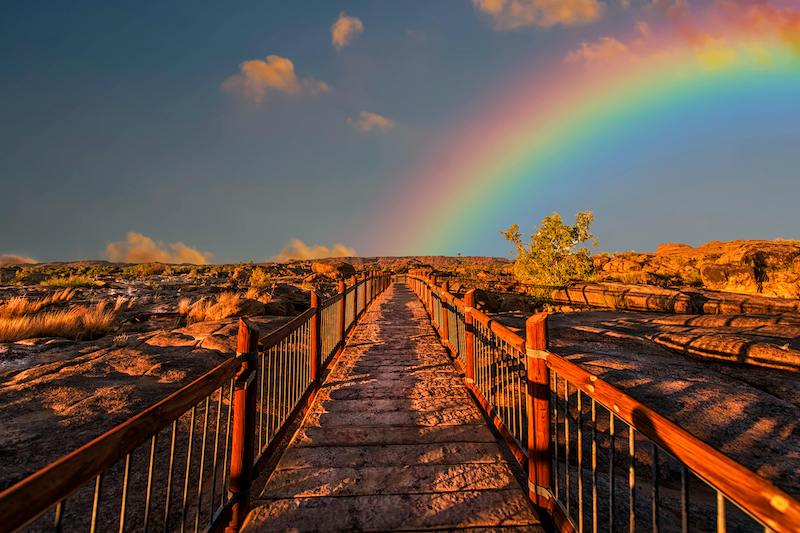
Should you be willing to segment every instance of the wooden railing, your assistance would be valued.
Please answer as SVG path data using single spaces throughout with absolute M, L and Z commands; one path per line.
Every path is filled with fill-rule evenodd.
M 441 340 L 464 375 L 464 380 L 528 476 L 529 496 L 541 511 L 547 514 L 561 531 L 637 531 L 646 529 L 684 531 L 800 531 L 800 502 L 627 394 L 566 359 L 547 351 L 547 313 L 533 315 L 526 321 L 526 339 L 475 308 L 475 291 L 467 291 L 462 300 L 449 292 L 447 282 L 438 285 L 436 278 L 425 272 L 412 272 L 404 279 L 422 301 Z
M 263 336 L 244 319 L 239 322 L 237 354 L 163 400 L 0 493 L 0 532 L 24 529 L 36 531 L 86 530 L 91 531 L 237 531 L 249 510 L 251 483 L 283 444 L 295 418 L 307 410 L 320 385 L 323 371 L 343 348 L 347 336 L 371 301 L 387 288 L 392 280 L 387 274 L 361 275 L 348 286 L 342 281 L 337 295 L 323 302 L 312 291 L 311 308 L 278 329 Z

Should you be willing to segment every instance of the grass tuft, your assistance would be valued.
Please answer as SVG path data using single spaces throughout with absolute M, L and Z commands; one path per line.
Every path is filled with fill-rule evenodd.
M 57 291 L 45 297 L 33 300 L 23 297 L 15 297 L 10 299 L 4 303 L 0 304 L 0 318 L 8 318 L 33 314 L 38 312 L 45 307 L 58 303 L 68 302 L 74 297 L 75 293 L 74 289 L 70 288 L 66 288 L 60 291 Z
M 0 317 L 0 342 L 14 342 L 20 340 L 41 337 L 63 337 L 77 340 L 92 338 L 105 334 L 111 328 L 115 314 L 113 310 L 106 310 L 106 302 L 101 302 L 91 307 L 78 306 L 65 310 L 50 311 L 29 315 Z
M 205 297 L 190 305 L 186 299 L 179 302 L 179 312 L 184 313 L 184 308 L 189 323 L 216 320 L 221 320 L 236 315 L 240 308 L 242 297 L 241 293 L 229 292 L 223 292 L 217 296 L 215 301 Z

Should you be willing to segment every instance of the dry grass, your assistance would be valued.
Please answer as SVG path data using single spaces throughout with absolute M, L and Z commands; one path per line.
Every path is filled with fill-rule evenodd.
M 74 297 L 75 291 L 71 288 L 65 288 L 42 298 L 33 300 L 23 297 L 15 297 L 10 299 L 4 303 L 0 304 L 0 318 L 9 318 L 35 314 L 45 307 L 58 303 L 68 302 Z
M 64 310 L 50 311 L 29 315 L 0 317 L 0 342 L 12 342 L 25 339 L 41 337 L 63 337 L 77 340 L 91 338 L 104 334 L 111 328 L 115 314 L 115 310 L 106 310 L 106 302 L 101 302 L 92 307 L 79 306 Z
M 259 267 L 255 268 L 250 276 L 249 283 L 250 287 L 257 288 L 262 288 L 267 286 L 270 282 L 270 277 L 264 269 Z
M 178 313 L 185 315 L 188 314 L 189 310 L 191 307 L 192 303 L 190 298 L 181 298 L 178 303 Z
M 240 308 L 242 297 L 241 293 L 229 292 L 223 292 L 217 296 L 215 301 L 205 297 L 190 305 L 187 298 L 179 302 L 179 312 L 187 314 L 188 322 L 190 323 L 214 320 L 220 320 L 236 315 Z
M 70 288 L 91 286 L 95 283 L 91 277 L 83 275 L 72 275 L 67 277 L 53 277 L 41 282 L 40 285 L 50 287 L 70 287 Z
M 250 299 L 258 300 L 261 296 L 261 292 L 259 288 L 252 286 L 246 291 L 245 296 L 245 298 Z

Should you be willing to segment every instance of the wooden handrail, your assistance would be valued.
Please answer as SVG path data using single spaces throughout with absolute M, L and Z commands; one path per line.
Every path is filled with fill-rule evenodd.
M 318 309 L 312 307 L 305 311 L 277 329 L 259 338 L 259 346 L 264 350 L 269 349 L 276 345 L 291 334 L 295 329 L 307 321 Z
M 338 303 L 344 316 L 344 297 L 348 292 L 357 290 L 355 286 L 345 289 L 344 283 L 340 283 L 340 292 L 317 307 L 313 306 L 274 331 L 259 338 L 252 325 L 241 319 L 237 351 L 242 356 L 228 359 L 192 382 L 176 391 L 157 403 L 8 488 L 0 493 L 0 529 L 12 531 L 25 526 L 113 466 L 167 426 L 178 419 L 218 389 L 235 380 L 235 395 L 231 399 L 231 409 L 234 413 L 234 433 L 239 432 L 239 457 L 236 450 L 236 437 L 232 434 L 230 489 L 236 489 L 245 494 L 233 496 L 214 515 L 212 530 L 218 530 L 231 515 L 236 515 L 231 509 L 245 500 L 251 482 L 249 473 L 254 462 L 252 450 L 245 449 L 252 444 L 254 428 L 254 413 L 253 358 L 258 347 L 269 349 L 282 341 L 326 307 Z M 308 404 L 305 400 L 318 384 L 313 379 L 293 413 L 306 408 Z M 241 505 L 239 516 L 234 516 L 227 526 L 229 530 L 236 530 L 247 508 Z M 373 291 L 370 300 L 364 302 L 365 308 L 390 282 L 383 276 L 374 280 L 381 283 L 381 289 Z M 236 469 L 244 476 L 234 480 Z M 247 330 L 246 339 L 242 337 L 242 327 Z M 265 459 L 261 450 L 259 463 Z M 343 349 L 343 339 L 339 344 L 339 350 Z
M 132 451 L 234 377 L 240 366 L 240 360 L 231 358 L 152 406 L 3 491 L 0 495 L 0 524 L 4 530 L 12 531 L 26 525 Z M 15 504 L 25 501 L 26 513 L 22 513 Z
M 771 529 L 777 531 L 791 531 L 800 521 L 800 502 L 756 473 L 732 459 L 632 397 L 572 362 L 556 354 L 546 351 L 541 343 L 534 342 L 527 357 L 544 358 L 548 367 L 657 445 L 671 454 L 689 469 L 732 502 Z M 468 336 L 472 320 L 481 323 L 501 339 L 524 354 L 527 350 L 524 339 L 483 312 L 471 308 L 467 322 Z M 428 279 L 409 274 L 409 278 L 419 283 L 429 291 L 436 289 Z M 562 509 L 557 517 L 566 528 L 572 527 Z M 558 515 L 559 502 L 553 498 L 553 504 L 547 507 Z M 482 405 L 491 416 L 492 405 Z M 534 501 L 540 499 L 533 494 Z
M 575 364 L 555 354 L 547 353 L 547 365 L 590 397 L 602 404 L 611 412 L 674 456 L 711 485 L 719 490 L 732 501 L 774 530 L 782 531 L 781 524 L 800 524 L 800 503 L 789 495 L 763 478 L 625 393 Z
M 472 311 L 473 318 L 480 323 L 491 330 L 496 336 L 510 345 L 521 354 L 525 354 L 525 342 L 524 338 L 520 336 L 490 316 L 476 309 Z

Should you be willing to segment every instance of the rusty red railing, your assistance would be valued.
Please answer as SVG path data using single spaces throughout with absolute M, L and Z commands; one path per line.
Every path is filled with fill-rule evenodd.
M 299 415 L 307 410 L 321 383 L 322 372 L 343 349 L 346 337 L 370 303 L 391 284 L 391 276 L 379 273 L 355 277 L 349 287 L 340 281 L 338 294 L 322 303 L 312 291 L 311 308 L 276 330 L 262 336 L 246 321 L 240 319 L 236 355 L 147 409 L 0 493 L 0 532 L 21 530 L 40 531 L 88 530 L 94 531 L 238 531 L 249 509 L 251 482 L 266 466 Z
M 635 531 L 644 529 L 678 531 L 800 531 L 800 503 L 784 491 L 618 389 L 566 359 L 547 351 L 547 313 L 535 314 L 527 320 L 525 339 L 475 308 L 474 291 L 467 291 L 462 300 L 450 293 L 446 283 L 440 284 L 427 271 L 412 272 L 403 279 L 422 301 L 441 340 L 464 375 L 465 382 L 528 476 L 529 496 L 541 511 L 549 515 L 558 529 L 565 531 Z

